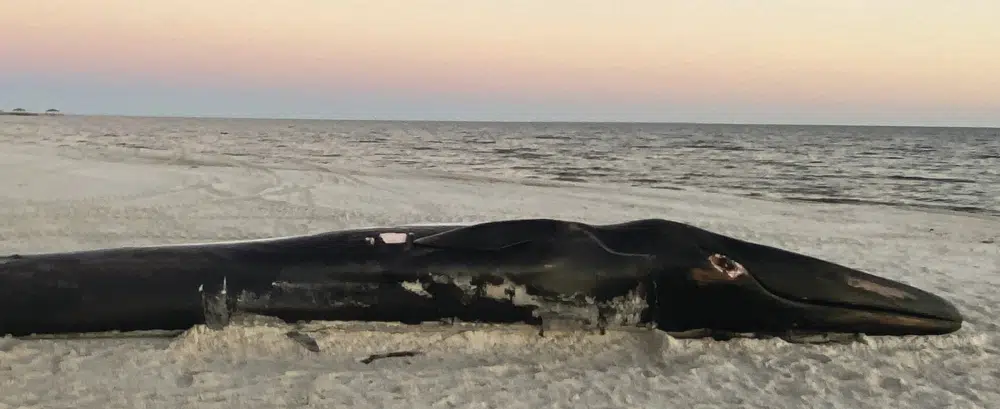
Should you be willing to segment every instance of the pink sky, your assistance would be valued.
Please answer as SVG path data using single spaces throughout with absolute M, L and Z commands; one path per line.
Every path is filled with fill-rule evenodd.
M 1000 116 L 1000 2 L 984 0 L 952 2 L 922 0 L 762 1 L 736 0 L 673 1 L 636 0 L 619 2 L 580 0 L 402 0 L 398 1 L 326 0 L 56 0 L 11 2 L 0 12 L 0 37 L 14 40 L 0 42 L 0 77 L 63 76 L 79 81 L 116 81 L 177 87 L 225 86 L 333 93 L 349 90 L 421 95 L 427 98 L 475 97 L 550 103 L 590 101 L 596 104 L 636 104 L 686 101 L 699 106 L 765 104 L 773 111 L 795 106 L 842 107 L 904 111 L 944 109 Z

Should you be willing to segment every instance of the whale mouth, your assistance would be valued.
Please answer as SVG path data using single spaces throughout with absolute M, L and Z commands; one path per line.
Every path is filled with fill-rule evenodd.
M 874 335 L 931 335 L 951 333 L 961 329 L 964 318 L 953 304 L 937 296 L 925 293 L 922 297 L 909 303 L 905 307 L 872 305 L 876 303 L 860 303 L 843 300 L 810 299 L 799 295 L 790 295 L 779 293 L 761 285 L 762 289 L 779 301 L 783 308 L 799 311 L 805 322 L 800 326 L 840 332 L 856 332 Z M 895 283 L 899 287 L 908 287 L 911 291 L 916 289 L 901 283 Z
M 710 257 L 709 262 L 719 272 L 718 276 L 753 287 L 757 296 L 770 299 L 770 304 L 778 306 L 774 317 L 767 318 L 782 326 L 821 331 L 842 332 L 857 332 L 875 335 L 903 335 L 942 334 L 956 331 L 962 327 L 963 317 L 953 304 L 938 296 L 912 286 L 811 257 L 761 245 L 745 243 L 754 247 L 745 258 L 733 259 L 717 254 Z

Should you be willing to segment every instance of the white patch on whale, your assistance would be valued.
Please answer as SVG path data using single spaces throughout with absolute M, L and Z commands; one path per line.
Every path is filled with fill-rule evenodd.
M 432 294 L 428 293 L 420 282 L 413 282 L 405 281 L 401 283 L 401 287 L 405 290 L 427 298 L 432 298 Z
M 525 285 L 517 284 L 505 278 L 501 284 L 473 284 L 470 277 L 460 277 L 432 276 L 434 282 L 451 283 L 469 296 L 484 297 L 507 302 L 517 306 L 535 306 L 533 314 L 543 319 L 567 319 L 578 320 L 595 325 L 601 320 L 602 310 L 604 308 L 604 318 L 607 326 L 635 326 L 641 323 L 642 313 L 649 307 L 642 288 L 636 288 L 623 295 L 601 303 L 589 295 L 583 299 L 573 299 L 572 295 L 558 297 L 558 299 L 548 299 L 530 294 Z
M 379 234 L 380 239 L 387 244 L 401 244 L 406 243 L 408 237 L 408 233 L 402 233 L 388 232 Z

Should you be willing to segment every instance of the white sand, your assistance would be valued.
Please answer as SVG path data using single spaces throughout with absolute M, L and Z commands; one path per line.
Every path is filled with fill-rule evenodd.
M 0 253 L 54 251 L 124 245 L 243 239 L 315 232 L 336 228 L 433 221 L 468 221 L 507 217 L 557 217 L 604 223 L 651 216 L 680 220 L 724 233 L 825 258 L 916 285 L 955 301 L 969 321 L 957 334 L 933 337 L 868 338 L 852 345 L 800 346 L 773 340 L 679 340 L 653 333 L 570 334 L 541 338 L 526 329 L 453 328 L 431 331 L 371 331 L 363 325 L 314 332 L 322 352 L 313 354 L 285 337 L 282 327 L 233 327 L 218 333 L 197 328 L 175 339 L 0 340 L 0 407 L 101 408 L 131 407 L 194 408 L 318 407 L 405 408 L 499 407 L 506 408 L 581 407 L 662 408 L 666 407 L 879 408 L 1000 408 L 1000 219 L 860 206 L 788 204 L 699 193 L 611 187 L 526 186 L 508 182 L 362 169 L 335 169 L 314 164 L 295 165 L 300 169 L 276 169 L 225 158 L 134 151 L 0 144 Z M 426 355 L 359 363 L 370 353 L 420 349 Z

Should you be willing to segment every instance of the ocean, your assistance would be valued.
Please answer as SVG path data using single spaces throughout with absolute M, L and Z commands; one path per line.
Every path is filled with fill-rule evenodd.
M 1000 128 L 956 128 L 694 124 L 584 123 L 506 123 L 160 118 L 81 116 L 37 117 L 0 116 L 0 140 L 9 143 L 111 147 L 132 150 L 155 150 L 226 155 L 277 164 L 309 158 L 310 162 L 348 167 L 381 167 L 519 179 L 642 186 L 660 189 L 699 190 L 786 201 L 872 204 L 1000 215 Z

